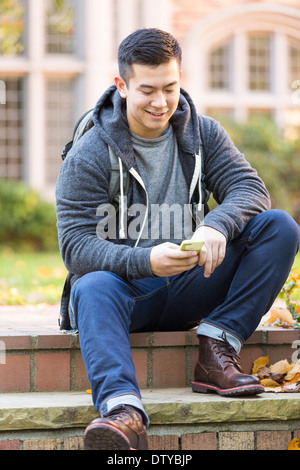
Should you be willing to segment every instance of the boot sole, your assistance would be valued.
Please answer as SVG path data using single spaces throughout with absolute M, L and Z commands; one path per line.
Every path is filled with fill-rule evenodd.
M 120 431 L 114 427 L 104 423 L 99 423 L 88 426 L 85 432 L 84 443 L 84 450 L 132 450 L 130 443 L 127 437 Z
M 206 393 L 215 392 L 222 396 L 231 396 L 252 395 L 259 394 L 264 392 L 264 387 L 261 385 L 249 385 L 231 388 L 229 389 L 220 389 L 214 385 L 195 382 L 192 382 L 192 391 L 199 393 Z

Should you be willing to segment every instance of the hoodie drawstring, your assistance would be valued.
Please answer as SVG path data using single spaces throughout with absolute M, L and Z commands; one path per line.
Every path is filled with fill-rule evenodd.
M 124 200 L 123 173 L 123 168 L 122 161 L 120 157 L 118 157 L 120 174 L 120 226 L 119 233 L 120 239 L 124 239 L 126 238 L 124 226 L 124 208 L 125 204 Z

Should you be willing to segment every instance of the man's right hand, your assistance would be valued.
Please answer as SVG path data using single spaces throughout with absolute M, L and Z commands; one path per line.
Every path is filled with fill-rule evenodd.
M 198 264 L 199 258 L 196 251 L 181 251 L 178 245 L 168 242 L 152 247 L 150 254 L 150 263 L 153 274 L 160 277 L 166 277 L 175 275 L 188 270 L 194 267 Z

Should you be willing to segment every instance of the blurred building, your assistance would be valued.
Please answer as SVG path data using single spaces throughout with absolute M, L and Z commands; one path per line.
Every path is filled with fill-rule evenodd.
M 61 162 L 60 154 L 64 145 L 71 137 L 74 124 L 79 116 L 94 105 L 100 95 L 112 82 L 117 69 L 116 54 L 119 43 L 128 34 L 139 27 L 157 27 L 170 31 L 180 40 L 183 50 L 183 85 L 193 98 L 199 112 L 219 117 L 225 116 L 244 121 L 253 113 L 263 113 L 271 116 L 283 128 L 300 127 L 300 0 L 269 1 L 221 0 L 0 0 L 0 178 L 22 179 L 45 196 L 53 199 L 55 183 Z

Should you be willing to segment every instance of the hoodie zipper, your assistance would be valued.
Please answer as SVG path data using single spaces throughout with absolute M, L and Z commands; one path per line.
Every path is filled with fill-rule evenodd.
M 191 217 L 195 219 L 196 224 L 197 222 L 191 209 L 191 199 L 196 187 L 197 183 L 199 184 L 199 199 L 198 208 L 202 203 L 201 180 L 200 176 L 201 170 L 201 155 L 196 153 L 195 158 L 195 166 L 189 192 L 189 209 Z M 146 208 L 145 215 L 142 226 L 140 231 L 139 236 L 134 246 L 137 247 L 143 232 L 148 215 L 149 204 L 149 200 L 147 191 L 143 181 L 141 177 L 133 167 L 129 171 L 134 178 L 138 181 L 143 188 L 145 192 L 146 196 Z

